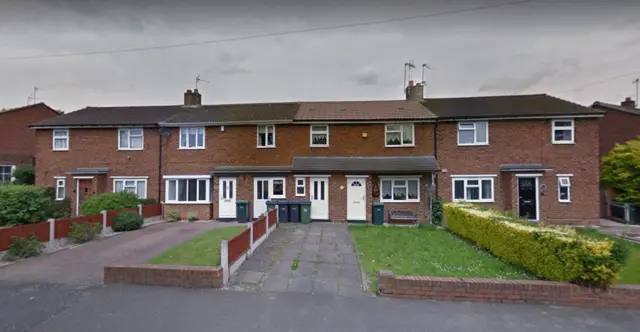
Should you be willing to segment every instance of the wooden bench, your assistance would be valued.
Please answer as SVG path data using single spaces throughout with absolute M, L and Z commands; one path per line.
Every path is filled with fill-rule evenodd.
M 389 223 L 402 224 L 415 224 L 417 221 L 417 216 L 414 212 L 406 210 L 389 209 L 388 211 L 389 219 Z

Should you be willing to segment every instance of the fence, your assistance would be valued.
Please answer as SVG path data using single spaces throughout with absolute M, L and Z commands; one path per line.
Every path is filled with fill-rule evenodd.
M 241 265 L 266 239 L 277 225 L 277 209 L 273 209 L 255 221 L 247 224 L 247 229 L 243 231 L 230 240 L 222 240 L 221 245 L 221 264 L 223 271 L 223 284 L 227 283 L 230 275 L 234 273 Z
M 636 204 L 632 203 L 628 203 L 610 202 L 610 217 L 612 220 L 628 224 L 632 224 L 636 225 L 640 224 L 640 207 Z
M 162 215 L 161 204 L 150 204 L 148 205 L 140 205 L 136 208 L 132 208 L 117 210 L 103 211 L 103 213 L 72 218 L 54 219 L 50 219 L 45 222 L 16 226 L 5 228 L 0 228 L 0 251 L 7 250 L 13 237 L 21 238 L 25 238 L 31 235 L 35 236 L 42 242 L 51 242 L 56 239 L 68 237 L 69 232 L 73 223 L 102 223 L 104 228 L 111 226 L 117 214 L 123 211 L 132 211 L 140 213 L 143 217 L 148 218 Z

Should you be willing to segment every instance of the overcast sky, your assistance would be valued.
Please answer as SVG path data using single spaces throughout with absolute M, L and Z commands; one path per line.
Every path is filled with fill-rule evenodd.
M 437 97 L 546 93 L 586 105 L 596 100 L 618 103 L 627 96 L 635 97 L 635 87 L 631 82 L 640 75 L 640 1 L 610 0 L 540 0 L 529 3 L 396 22 L 167 49 L 119 53 L 20 60 L 0 59 L 0 109 L 24 105 L 34 86 L 39 86 L 38 100 L 68 112 L 87 106 L 118 105 L 179 104 L 186 89 L 194 89 L 196 75 L 208 81 L 199 85 L 205 104 L 272 101 L 402 99 L 403 63 L 412 59 L 417 66 L 412 75 L 416 82 L 420 80 L 420 64 L 428 63 L 426 97 Z M 518 1 L 514 0 L 387 0 L 314 0 L 211 0 L 121 0 L 0 0 L 0 58 L 22 57 L 113 50 L 206 41 L 440 13 Z

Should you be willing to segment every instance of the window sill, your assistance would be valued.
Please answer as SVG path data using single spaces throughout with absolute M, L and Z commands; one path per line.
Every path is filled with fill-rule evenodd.
M 408 203 L 419 203 L 422 201 L 418 200 L 403 201 L 385 200 L 380 200 L 380 202 L 385 203 L 397 203 L 401 204 Z
M 179 147 L 178 150 L 203 150 L 206 148 L 204 147 Z
M 269 197 L 268 200 L 277 199 L 286 199 L 286 196 L 271 196 L 273 197 Z
M 67 149 L 52 149 L 53 152 L 64 152 L 69 151 L 68 147 Z
M 118 151 L 142 151 L 145 149 L 143 148 L 129 148 L 127 149 L 123 148 L 119 148 Z
M 260 149 L 274 149 L 277 147 L 275 146 L 258 146 L 255 148 Z
M 486 143 L 480 143 L 464 144 L 459 143 L 456 145 L 461 146 L 487 146 L 490 144 Z
M 54 200 L 58 201 L 62 201 L 66 198 L 57 198 Z
M 470 203 L 495 203 L 495 200 L 455 200 L 454 198 L 453 202 Z
M 572 202 L 570 201 L 558 201 L 558 203 L 565 204 L 569 204 Z
M 310 148 L 327 148 L 330 146 L 328 145 L 310 145 Z
M 571 142 L 567 141 L 568 142 L 558 141 L 552 141 L 552 144 L 555 145 L 572 145 L 576 143 L 572 141 Z
M 183 205 L 200 205 L 211 204 L 211 202 L 209 201 L 205 201 L 189 202 L 171 201 L 165 201 L 164 204 L 168 204 Z
M 388 148 L 411 148 L 415 147 L 415 144 L 409 145 L 386 145 L 385 143 L 385 147 Z
M 299 197 L 304 197 L 307 195 L 305 194 L 297 194 L 294 196 Z

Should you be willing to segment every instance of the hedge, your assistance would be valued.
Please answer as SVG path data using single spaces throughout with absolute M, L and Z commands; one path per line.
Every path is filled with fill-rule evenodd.
M 112 192 L 92 196 L 83 202 L 81 209 L 83 215 L 98 214 L 104 210 L 114 210 L 137 207 L 140 202 L 136 194 L 127 192 Z
M 506 216 L 494 211 L 479 208 L 469 204 L 451 203 L 444 206 L 446 224 L 450 232 L 473 242 L 479 247 L 487 250 L 497 257 L 512 264 L 520 266 L 539 278 L 556 281 L 576 283 L 582 285 L 603 287 L 611 284 L 615 279 L 629 253 L 620 244 L 612 241 L 589 238 L 577 234 L 574 229 L 559 227 L 548 227 L 537 225 L 527 225 L 521 222 L 513 222 Z
M 0 185 L 0 226 L 26 224 L 39 222 L 47 220 L 50 216 L 50 214 L 53 209 L 53 202 L 46 194 L 44 189 L 28 185 L 17 185 L 10 184 L 6 185 Z

